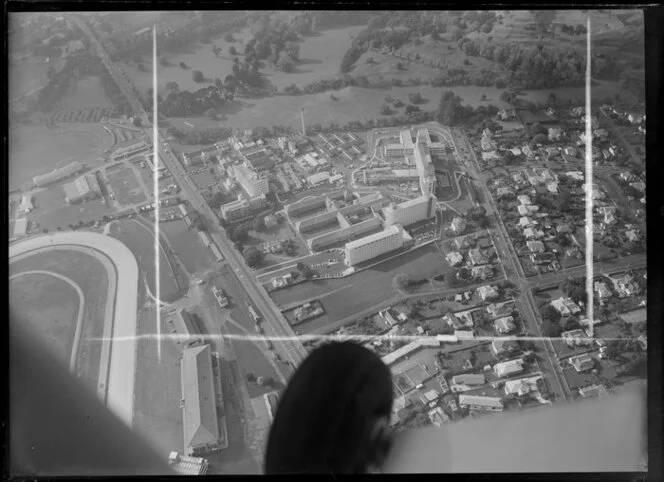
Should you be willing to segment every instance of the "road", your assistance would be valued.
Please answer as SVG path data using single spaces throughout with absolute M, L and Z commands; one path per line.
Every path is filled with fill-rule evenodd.
M 266 335 L 280 338 L 274 344 L 291 363 L 293 367 L 298 366 L 308 354 L 281 313 L 276 307 L 263 287 L 255 282 L 253 273 L 245 264 L 241 256 L 235 249 L 233 244 L 222 229 L 216 232 L 210 231 L 210 236 L 219 247 L 236 276 L 256 307 L 268 322 L 265 325 Z M 217 221 L 217 216 L 208 205 L 200 193 L 187 176 L 185 170 L 171 149 L 164 149 L 164 137 L 159 133 L 157 141 L 160 158 L 171 173 L 174 179 L 182 189 L 182 197 L 188 199 L 192 208 L 196 210 L 209 220 Z M 112 63 L 102 46 L 92 34 L 82 18 L 77 17 L 76 21 L 95 46 L 101 59 L 134 110 L 147 122 L 147 115 L 133 89 L 124 77 Z M 146 134 L 152 135 L 152 126 L 147 126 L 144 130 Z

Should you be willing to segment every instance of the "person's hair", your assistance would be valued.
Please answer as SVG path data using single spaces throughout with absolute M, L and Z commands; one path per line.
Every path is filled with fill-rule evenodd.
M 376 354 L 353 342 L 325 344 L 309 355 L 296 371 L 279 401 L 277 411 L 269 434 L 264 468 L 266 474 L 283 473 L 351 473 L 364 472 L 372 461 L 373 453 L 371 434 L 375 421 L 381 417 L 390 417 L 393 395 L 391 372 Z

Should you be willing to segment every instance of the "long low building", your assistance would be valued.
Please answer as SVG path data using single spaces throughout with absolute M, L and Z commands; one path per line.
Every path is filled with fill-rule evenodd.
M 13 237 L 21 237 L 26 235 L 28 230 L 29 222 L 26 218 L 20 218 L 15 221 L 13 233 Z
M 404 227 L 430 218 L 435 215 L 435 204 L 436 198 L 431 195 L 425 195 L 414 199 L 397 204 L 392 204 L 383 208 L 383 214 L 387 225 L 400 224 Z
M 309 248 L 316 251 L 322 250 L 334 244 L 346 241 L 356 236 L 360 236 L 381 227 L 381 222 L 379 218 L 375 216 L 353 225 L 344 227 L 331 232 L 322 234 L 312 238 L 307 241 Z
M 65 201 L 70 204 L 73 204 L 89 200 L 98 198 L 102 192 L 95 176 L 83 175 L 71 182 L 64 184 L 63 188 L 65 192 Z
M 497 397 L 486 396 L 465 394 L 461 394 L 459 397 L 459 405 L 464 408 L 468 408 L 469 410 L 484 411 L 503 411 L 504 406 L 501 398 Z
M 217 393 L 215 389 L 212 362 L 212 355 L 210 345 L 200 345 L 184 349 L 181 362 L 181 373 L 183 417 L 183 430 L 185 454 L 189 456 L 198 456 L 224 448 L 228 443 L 221 435 L 217 407 Z
M 360 263 L 377 257 L 381 255 L 400 248 L 404 245 L 404 231 L 400 224 L 396 224 L 386 228 L 382 231 L 345 244 L 345 263 L 349 266 L 353 266 Z
M 84 169 L 84 167 L 79 161 L 74 161 L 60 168 L 55 169 L 47 173 L 33 177 L 33 182 L 36 186 L 41 187 L 67 178 L 75 175 Z

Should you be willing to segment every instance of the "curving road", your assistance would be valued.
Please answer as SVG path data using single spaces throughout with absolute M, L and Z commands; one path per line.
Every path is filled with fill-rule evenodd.
M 112 260 L 117 274 L 117 289 L 114 297 L 107 301 L 113 305 L 113 317 L 106 317 L 104 333 L 111 332 L 113 337 L 104 340 L 110 350 L 108 389 L 106 404 L 121 420 L 131 427 L 133 423 L 133 406 L 136 359 L 136 326 L 138 279 L 138 266 L 133 254 L 122 242 L 108 236 L 92 232 L 67 232 L 33 237 L 9 246 L 9 259 L 37 249 L 62 246 L 82 246 L 94 249 L 102 253 Z

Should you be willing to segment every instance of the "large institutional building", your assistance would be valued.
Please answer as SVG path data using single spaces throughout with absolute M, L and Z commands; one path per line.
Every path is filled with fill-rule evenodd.
M 417 198 L 398 204 L 392 204 L 387 206 L 382 210 L 386 225 L 390 226 L 396 224 L 400 224 L 406 226 L 431 218 L 435 213 L 435 198 L 431 195 L 424 195 Z
M 53 170 L 47 173 L 33 177 L 33 183 L 38 187 L 42 187 L 55 182 L 65 179 L 74 175 L 83 170 L 84 166 L 78 161 L 73 161 L 65 166 Z
M 345 262 L 348 266 L 352 266 L 379 256 L 402 247 L 407 235 L 403 230 L 402 225 L 395 224 L 380 232 L 346 243 L 345 248 Z
M 260 176 L 244 164 L 240 164 L 233 167 L 234 176 L 238 182 L 242 187 L 249 197 L 253 197 L 265 195 L 269 192 L 269 186 L 267 178 Z
M 428 129 L 424 128 L 418 129 L 415 143 L 410 129 L 405 129 L 400 132 L 400 143 L 396 144 L 390 144 L 386 146 L 386 156 L 389 158 L 398 158 L 405 157 L 409 164 L 414 163 L 418 171 L 420 183 L 420 188 L 423 195 L 433 194 L 435 190 L 435 170 L 431 158 L 431 154 L 438 154 L 443 153 L 446 147 L 446 143 L 436 142 L 432 142 Z
M 65 193 L 65 201 L 70 204 L 82 202 L 100 197 L 101 189 L 94 175 L 83 175 L 73 181 L 63 185 Z
M 185 456 L 196 456 L 218 450 L 227 446 L 226 434 L 221 432 L 219 421 L 217 406 L 221 393 L 215 387 L 210 345 L 201 345 L 184 349 L 182 354 L 181 369 L 184 444 Z

